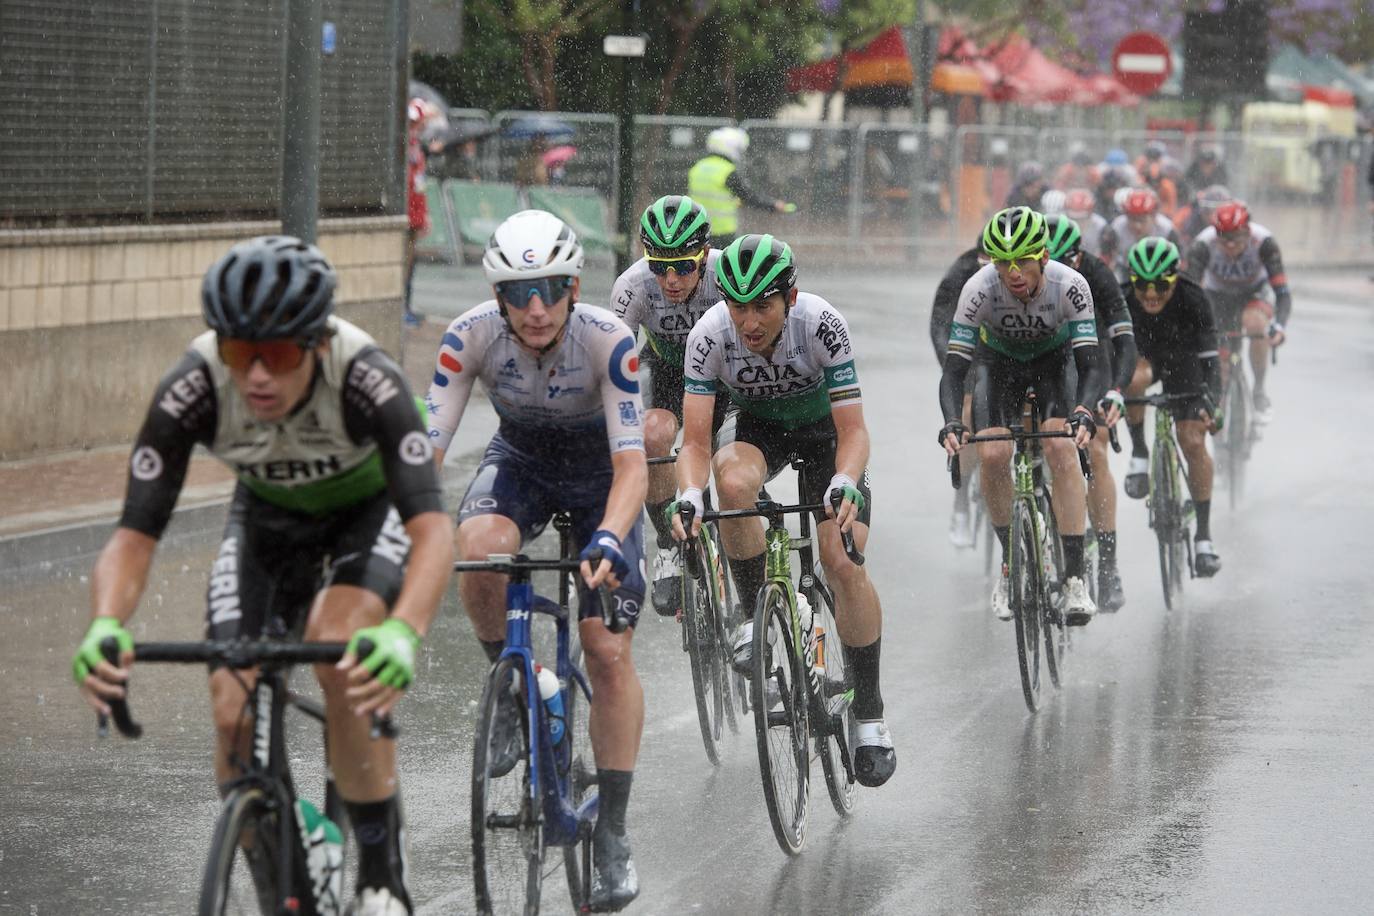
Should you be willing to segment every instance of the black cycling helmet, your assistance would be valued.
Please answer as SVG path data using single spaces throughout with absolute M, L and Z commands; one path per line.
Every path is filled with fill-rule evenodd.
M 208 326 L 222 337 L 250 340 L 291 338 L 313 344 L 322 337 L 333 308 L 332 298 L 336 284 L 336 272 L 319 249 L 292 236 L 260 236 L 236 244 L 206 272 L 202 288 L 203 316 Z
M 1048 234 L 1048 243 L 1047 248 L 1051 259 L 1064 263 L 1070 262 L 1081 253 L 1082 232 L 1076 221 L 1060 213 L 1044 217 Z
M 708 242 L 710 235 L 709 217 L 704 207 L 690 197 L 672 195 L 659 198 L 642 213 L 640 224 L 640 239 L 647 253 L 655 257 L 669 257 L 682 253 L 696 252 Z
M 750 234 L 737 239 L 726 248 L 716 263 L 717 282 L 724 297 L 736 302 L 749 303 L 780 292 L 786 297 L 796 285 L 796 272 L 790 246 L 768 234 Z

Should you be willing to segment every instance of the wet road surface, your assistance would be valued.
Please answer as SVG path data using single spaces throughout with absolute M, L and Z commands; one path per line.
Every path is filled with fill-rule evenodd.
M 628 818 L 643 893 L 632 913 L 1185 912 L 1329 912 L 1365 910 L 1374 894 L 1374 577 L 1362 539 L 1374 508 L 1374 456 L 1367 447 L 1374 405 L 1358 395 L 1374 364 L 1374 326 L 1366 310 L 1301 296 L 1272 386 L 1276 421 L 1256 451 L 1245 505 L 1233 514 L 1218 493 L 1212 527 L 1225 567 L 1215 580 L 1188 582 L 1181 608 L 1165 613 L 1143 504 L 1121 498 L 1119 552 L 1128 605 L 1077 633 L 1065 686 L 1033 717 L 1020 699 L 1012 626 L 991 617 L 980 553 L 955 551 L 945 538 L 951 492 L 935 440 L 937 371 L 925 335 L 932 278 L 827 278 L 806 285 L 836 303 L 850 319 L 873 440 L 874 520 L 868 563 L 886 608 L 882 683 L 899 762 L 894 780 L 880 790 L 863 790 L 848 824 L 834 816 L 817 765 L 805 853 L 789 861 L 774 843 L 761 795 L 752 725 L 727 742 L 719 770 L 704 759 L 676 623 L 645 617 L 634 646 L 649 714 Z M 100 740 L 70 681 L 68 658 L 85 625 L 90 557 L 54 557 L 48 567 L 0 573 L 0 672 L 9 688 L 0 713 L 0 914 L 190 912 L 217 807 L 210 772 L 211 732 L 201 670 L 148 665 L 138 668 L 131 698 L 148 732 L 142 741 Z M 485 663 L 463 615 L 450 598 L 427 643 L 417 683 L 398 713 L 413 892 L 421 913 L 471 912 L 468 827 L 470 736 Z M 218 537 L 201 531 L 164 542 L 133 630 L 136 639 L 194 639 L 200 634 L 201 592 Z M 299 721 L 292 731 L 292 765 L 307 792 L 320 786 L 319 737 Z M 448 485 L 461 492 L 473 463 L 471 453 L 450 463 Z M 566 912 L 566 899 L 550 886 L 544 911 Z

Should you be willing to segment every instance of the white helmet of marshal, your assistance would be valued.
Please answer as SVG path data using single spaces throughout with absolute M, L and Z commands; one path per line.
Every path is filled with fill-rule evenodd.
M 742 159 L 749 146 L 749 135 L 739 127 L 727 126 L 715 129 L 707 136 L 707 148 L 709 152 L 717 154 L 736 162 Z
M 499 225 L 489 240 L 483 259 L 484 275 L 490 284 L 519 279 L 536 279 L 560 276 L 579 277 L 584 261 L 583 250 L 571 228 L 559 218 L 543 210 L 524 210 L 514 214 Z

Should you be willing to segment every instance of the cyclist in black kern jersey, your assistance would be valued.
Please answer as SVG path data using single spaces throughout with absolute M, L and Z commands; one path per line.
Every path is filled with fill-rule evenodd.
M 318 249 L 291 237 L 269 235 L 237 244 L 206 273 L 202 294 L 207 330 L 159 385 L 133 451 L 123 514 L 92 575 L 93 620 L 72 664 L 81 692 L 93 707 L 108 713 L 107 700 L 122 697 L 132 661 L 132 638 L 124 627 L 145 588 L 154 552 L 182 487 L 193 447 L 200 442 L 239 475 L 207 594 L 206 635 L 215 640 L 302 633 L 307 640 L 350 642 L 340 664 L 315 668 L 325 695 L 332 771 L 360 845 L 357 916 L 399 916 L 409 912 L 393 739 L 371 739 L 367 712 L 389 712 L 412 681 L 420 638 L 429 628 L 451 572 L 454 528 L 442 509 L 440 486 L 423 420 L 399 368 L 360 328 L 332 315 L 336 273 Z M 215 771 L 221 786 L 238 776 L 234 760 L 249 756 L 244 687 L 254 672 L 211 668 L 209 682 L 216 733 Z M 122 647 L 118 667 L 101 659 L 99 645 L 108 636 Z M 377 647 L 367 658 L 357 658 L 356 647 L 364 636 Z
M 1155 378 L 1161 379 L 1166 395 L 1205 391 L 1205 395 L 1173 407 L 1178 442 L 1187 463 L 1189 488 L 1196 514 L 1195 563 L 1198 576 L 1214 576 L 1221 564 L 1210 535 L 1210 507 L 1214 465 L 1205 445 L 1206 432 L 1218 433 L 1223 421 L 1215 405 L 1220 403 L 1221 382 L 1215 321 L 1207 294 L 1196 284 L 1179 274 L 1179 251 L 1173 243 L 1158 237 L 1145 237 L 1127 254 L 1132 279 L 1122 287 L 1134 324 L 1139 360 L 1128 394 L 1138 398 Z M 1140 499 L 1148 494 L 1149 449 L 1145 439 L 1143 406 L 1132 406 L 1126 411 L 1133 449 L 1125 487 L 1129 497 Z
M 1098 426 L 1089 449 L 1093 474 L 1088 484 L 1088 514 L 1095 531 L 1099 552 L 1098 593 L 1101 609 L 1114 612 L 1124 605 L 1124 595 L 1117 567 L 1116 489 L 1108 458 L 1109 431 L 1120 418 L 1124 405 L 1122 393 L 1130 383 L 1136 365 L 1136 347 L 1130 315 L 1113 272 L 1103 261 L 1081 251 L 1081 228 L 1068 216 L 1046 217 L 1049 240 L 1048 250 L 1051 258 L 1080 272 L 1087 282 L 1093 297 L 1098 339 L 1098 369 L 1106 390 L 1095 412 Z

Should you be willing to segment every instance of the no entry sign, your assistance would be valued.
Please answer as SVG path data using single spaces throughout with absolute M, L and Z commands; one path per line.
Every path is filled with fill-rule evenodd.
M 1168 44 L 1156 33 L 1142 31 L 1129 34 L 1120 40 L 1112 55 L 1112 64 L 1114 77 L 1128 89 L 1139 95 L 1148 95 L 1156 91 L 1168 78 L 1173 70 Z

